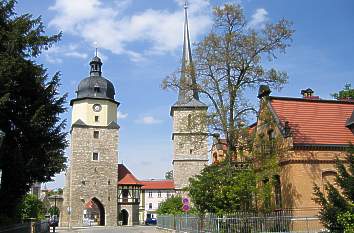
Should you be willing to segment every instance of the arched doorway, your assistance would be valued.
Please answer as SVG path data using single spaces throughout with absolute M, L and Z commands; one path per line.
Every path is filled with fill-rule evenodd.
M 128 225 L 128 221 L 129 215 L 127 210 L 123 209 L 122 211 L 121 209 L 120 217 L 121 222 L 122 220 L 122 225 Z
M 97 225 L 104 226 L 105 224 L 105 212 L 104 207 L 100 201 L 96 198 L 92 198 L 90 201 L 85 204 L 84 217 L 84 223 L 87 225 Z

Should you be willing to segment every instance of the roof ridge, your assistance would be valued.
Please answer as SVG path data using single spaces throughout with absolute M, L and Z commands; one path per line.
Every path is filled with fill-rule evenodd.
M 280 100 L 299 101 L 308 102 L 318 102 L 325 103 L 342 104 L 350 104 L 354 105 L 354 101 L 338 100 L 319 99 L 311 99 L 305 98 L 289 97 L 273 96 L 269 96 L 270 101 L 271 100 L 273 99 Z

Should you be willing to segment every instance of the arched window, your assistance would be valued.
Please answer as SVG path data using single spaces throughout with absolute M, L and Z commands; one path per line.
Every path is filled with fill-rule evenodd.
M 280 177 L 279 175 L 275 175 L 273 178 L 274 185 L 275 201 L 275 207 L 279 209 L 282 208 L 282 203 L 281 186 L 281 182 Z

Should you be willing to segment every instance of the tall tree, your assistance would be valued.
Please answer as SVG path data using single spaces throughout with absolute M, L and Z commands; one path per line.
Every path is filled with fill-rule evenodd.
M 65 162 L 64 151 L 67 144 L 66 135 L 63 131 L 65 126 L 59 115 L 65 111 L 64 104 L 66 100 L 66 95 L 60 96 L 58 92 L 59 82 L 59 73 L 49 79 L 45 69 L 42 64 L 37 64 L 34 60 L 43 50 L 48 48 L 60 39 L 61 34 L 50 36 L 44 35 L 44 28 L 41 18 L 33 18 L 31 14 L 17 15 L 14 11 L 15 0 L 1 0 L 0 6 L 0 129 L 7 133 L 0 151 L 0 167 L 2 171 L 2 182 L 0 192 L 0 224 L 2 219 L 9 219 L 16 221 L 16 208 L 33 183 L 50 181 L 52 176 L 65 168 Z
M 197 90 L 210 104 L 209 110 L 210 116 L 210 129 L 213 133 L 217 133 L 226 138 L 229 150 L 228 157 L 235 156 L 241 147 L 238 143 L 240 142 L 240 130 L 246 117 L 254 109 L 245 97 L 245 93 L 249 88 L 253 88 L 260 84 L 267 84 L 278 89 L 287 82 L 287 74 L 273 68 L 267 69 L 262 62 L 266 59 L 271 60 L 277 58 L 277 53 L 282 52 L 289 46 L 294 30 L 291 28 L 292 24 L 284 19 L 274 24 L 268 24 L 263 28 L 257 29 L 253 29 L 245 18 L 242 8 L 238 5 L 232 4 L 225 4 L 225 6 L 214 8 L 214 23 L 211 31 L 203 40 L 196 44 L 194 62 L 186 69 L 189 74 L 195 77 L 197 84 L 189 83 L 181 83 L 177 74 L 171 75 L 164 80 L 162 84 L 163 88 L 182 89 Z
M 327 183 L 325 187 L 326 194 L 322 192 L 319 186 L 315 185 L 314 188 L 315 202 L 321 205 L 320 217 L 321 221 L 326 227 L 331 232 L 335 233 L 339 233 L 343 232 L 345 228 L 352 227 L 354 226 L 354 155 L 353 157 L 354 150 L 354 146 L 350 145 L 346 159 L 348 166 L 346 166 L 342 160 L 337 160 L 336 167 L 337 167 L 336 184 L 339 186 L 334 186 L 333 184 Z M 351 228 L 352 231 L 347 231 L 352 233 L 354 229 Z

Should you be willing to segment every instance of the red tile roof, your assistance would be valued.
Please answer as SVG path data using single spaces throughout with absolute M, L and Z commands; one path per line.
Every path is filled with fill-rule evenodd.
M 166 189 L 173 189 L 175 188 L 173 180 L 150 180 L 148 181 L 143 181 L 139 182 L 143 185 L 142 188 L 143 189 L 148 190 L 161 189 L 159 190 Z
M 337 101 L 306 99 L 279 97 L 270 97 L 270 103 L 275 113 L 284 126 L 285 121 L 288 121 L 292 131 L 294 144 L 311 144 L 342 145 L 347 144 L 350 142 L 354 143 L 354 136 L 350 129 L 345 126 L 347 120 L 351 115 L 354 110 L 354 102 L 346 101 Z
M 141 185 L 140 181 L 122 164 L 118 164 L 118 185 Z

